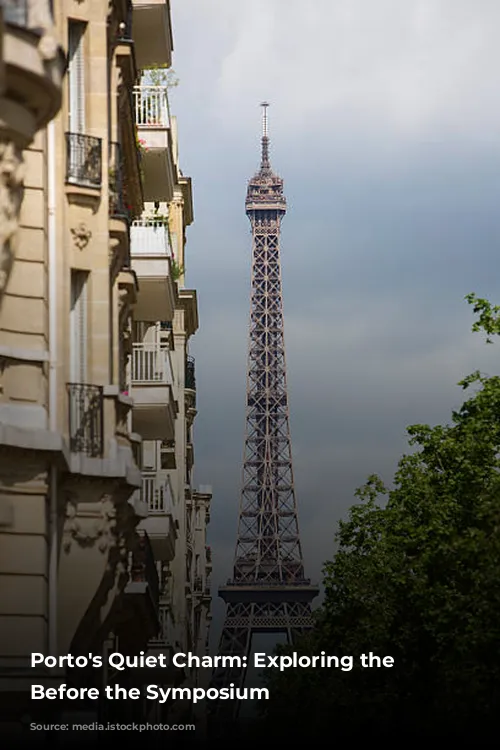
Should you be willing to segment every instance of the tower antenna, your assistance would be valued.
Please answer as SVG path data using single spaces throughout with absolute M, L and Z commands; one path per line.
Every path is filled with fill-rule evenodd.
M 268 137 L 268 119 L 267 110 L 270 105 L 267 101 L 263 101 L 260 106 L 263 108 L 262 124 L 263 132 L 263 137 L 266 138 Z
M 263 108 L 262 123 L 262 138 L 261 161 L 261 169 L 268 170 L 270 169 L 269 154 L 268 119 L 267 110 L 270 105 L 266 100 L 259 105 Z

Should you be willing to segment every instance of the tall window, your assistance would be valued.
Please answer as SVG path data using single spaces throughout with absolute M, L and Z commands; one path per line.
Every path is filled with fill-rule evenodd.
M 73 133 L 78 133 L 83 134 L 85 131 L 85 64 L 84 45 L 86 25 L 84 22 L 71 20 L 68 24 L 68 76 L 69 98 L 69 131 Z
M 87 383 L 87 325 L 88 313 L 87 290 L 87 273 L 82 271 L 72 271 L 71 276 L 71 296 L 70 319 L 70 379 L 72 383 Z

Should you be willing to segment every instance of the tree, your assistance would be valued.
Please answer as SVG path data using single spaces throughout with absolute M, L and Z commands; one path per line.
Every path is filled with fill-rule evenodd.
M 337 532 L 338 552 L 324 567 L 325 598 L 315 630 L 292 647 L 279 650 L 311 654 L 353 655 L 357 661 L 351 673 L 334 668 L 285 670 L 281 674 L 269 669 L 265 678 L 271 694 L 263 715 L 267 731 L 282 730 L 286 715 L 303 718 L 290 729 L 297 740 L 302 730 L 309 741 L 322 738 L 328 732 L 351 737 L 357 733 L 385 734 L 399 731 L 433 737 L 456 733 L 489 731 L 500 708 L 500 378 L 475 372 L 458 384 L 471 395 L 453 415 L 449 426 L 414 425 L 408 428 L 409 443 L 416 451 L 401 458 L 391 491 L 386 488 L 380 478 L 372 475 L 356 494 L 360 502 L 353 506 Z M 470 294 L 467 299 L 479 317 L 472 329 L 490 336 L 500 333 L 500 308 Z M 357 657 L 370 651 L 381 656 L 390 655 L 395 659 L 394 668 L 361 668 Z

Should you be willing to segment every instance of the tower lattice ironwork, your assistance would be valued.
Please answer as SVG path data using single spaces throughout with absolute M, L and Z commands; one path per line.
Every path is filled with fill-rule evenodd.
M 245 657 L 248 665 L 253 633 L 286 633 L 288 642 L 293 642 L 294 636 L 314 626 L 310 603 L 320 590 L 305 578 L 297 514 L 292 463 L 285 356 L 280 253 L 280 225 L 287 208 L 283 191 L 283 180 L 272 171 L 269 158 L 267 102 L 264 102 L 261 162 L 259 170 L 249 182 L 245 206 L 251 225 L 253 248 L 246 416 L 246 431 L 239 517 L 233 576 L 218 592 L 227 605 L 218 655 Z M 215 668 L 212 680 L 212 687 L 243 687 L 247 665 Z M 224 700 L 214 707 L 218 716 L 230 713 L 234 719 L 238 711 L 238 703 Z

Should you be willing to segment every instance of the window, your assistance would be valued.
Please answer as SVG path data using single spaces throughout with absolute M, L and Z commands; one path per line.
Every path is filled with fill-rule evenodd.
M 88 312 L 87 289 L 87 272 L 79 271 L 72 271 L 71 276 L 70 330 L 70 381 L 73 383 L 87 383 L 87 328 Z
M 85 131 L 85 67 L 84 44 L 86 24 L 80 21 L 75 21 L 71 20 L 68 24 L 68 81 L 69 95 L 68 99 L 69 103 L 69 132 L 83 134 Z

